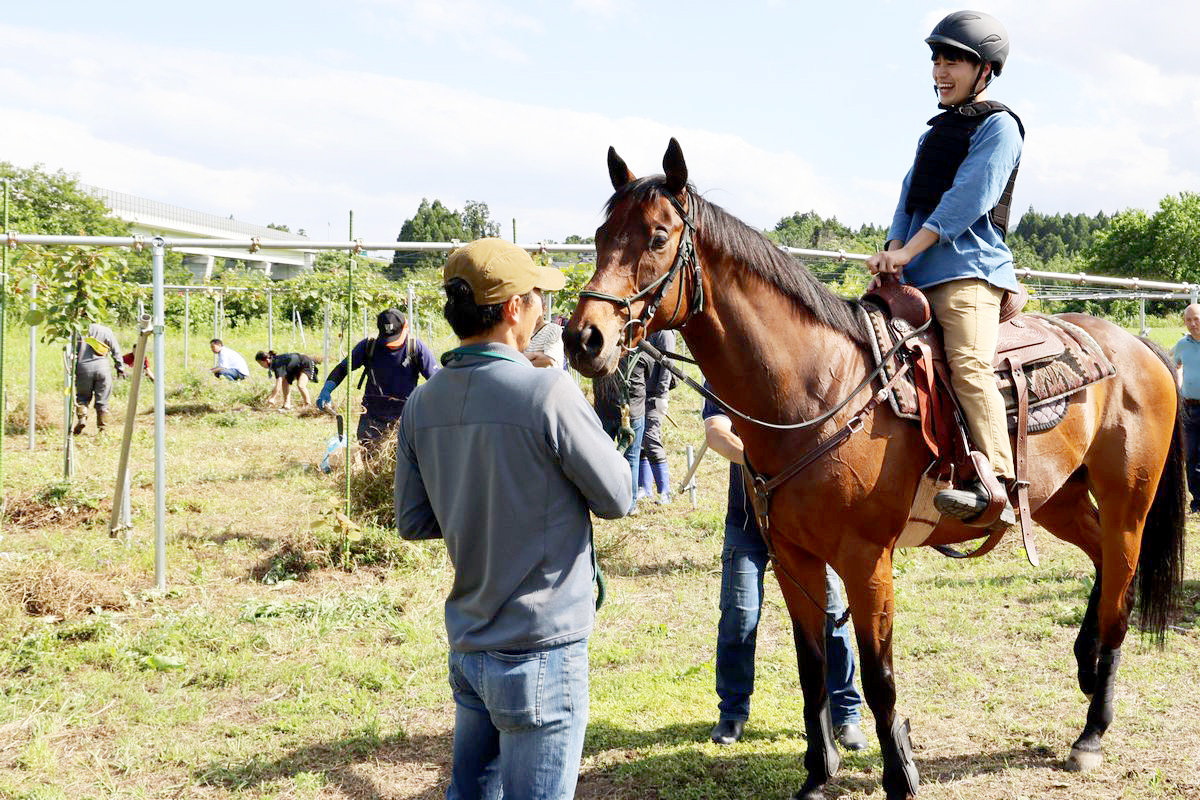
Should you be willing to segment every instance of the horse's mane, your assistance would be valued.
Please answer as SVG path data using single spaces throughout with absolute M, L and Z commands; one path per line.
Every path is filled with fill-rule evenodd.
M 726 253 L 744 268 L 805 308 L 820 322 L 842 333 L 857 343 L 866 345 L 867 339 L 857 309 L 857 302 L 839 297 L 815 278 L 807 268 L 782 251 L 759 231 L 752 228 L 718 206 L 703 199 L 689 182 L 687 189 L 695 202 L 691 212 L 696 225 L 696 234 L 701 243 L 709 248 Z M 638 203 L 648 202 L 668 194 L 663 176 L 650 176 L 633 180 L 614 193 L 606 204 L 605 213 L 609 217 L 619 201 L 630 196 Z

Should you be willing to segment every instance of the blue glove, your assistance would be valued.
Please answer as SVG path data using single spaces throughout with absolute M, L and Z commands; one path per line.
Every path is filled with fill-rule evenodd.
M 316 406 L 318 410 L 323 410 L 332 402 L 332 394 L 337 385 L 332 381 L 326 381 L 316 401 Z

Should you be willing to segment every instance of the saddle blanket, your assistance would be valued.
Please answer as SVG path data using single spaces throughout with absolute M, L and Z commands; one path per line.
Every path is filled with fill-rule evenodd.
M 1036 433 L 1054 428 L 1065 416 L 1070 396 L 1086 386 L 1113 376 L 1116 370 L 1093 337 L 1080 327 L 1057 317 L 1040 314 L 1021 314 L 1003 325 L 1019 327 L 1019 335 L 1028 338 L 1042 333 L 1058 353 L 1022 364 L 1028 388 L 1028 433 Z M 879 365 L 883 354 L 891 350 L 912 328 L 903 320 L 889 319 L 883 311 L 871 304 L 863 304 L 869 323 L 874 364 Z M 911 370 L 889 393 L 889 402 L 894 412 L 902 418 L 919 421 L 916 383 Z M 1015 430 L 1017 403 L 1009 370 L 997 367 L 997 380 L 1006 405 L 1010 430 Z M 882 381 L 887 381 L 899 366 L 899 360 L 893 357 L 883 367 Z M 941 335 L 925 331 L 920 340 L 924 342 Z M 940 341 L 936 341 L 935 352 L 940 353 Z M 1053 346 L 1055 338 L 1062 346 Z M 1006 343 L 1002 332 L 1001 347 Z

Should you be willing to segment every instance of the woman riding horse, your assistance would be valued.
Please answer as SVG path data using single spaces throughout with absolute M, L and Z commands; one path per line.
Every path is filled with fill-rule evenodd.
M 876 285 L 882 276 L 901 278 L 923 290 L 941 327 L 952 383 L 974 443 L 986 457 L 1000 482 L 1012 493 L 1016 477 L 1007 428 L 1004 402 L 993 373 L 1003 293 L 1018 290 L 1012 255 L 1004 241 L 1009 205 L 1022 149 L 1023 129 L 1019 120 L 1004 104 L 986 100 L 988 86 L 1004 67 L 1009 50 L 1009 34 L 996 18 L 976 11 L 958 11 L 940 21 L 926 40 L 932 52 L 932 74 L 941 114 L 933 118 L 921 138 L 913 167 L 904 179 L 885 248 L 866 261 Z M 1015 520 L 1012 504 L 998 497 L 994 513 L 985 512 L 993 498 L 984 475 L 961 488 L 940 491 L 933 501 L 940 512 L 986 528 L 995 522 L 1010 527 Z

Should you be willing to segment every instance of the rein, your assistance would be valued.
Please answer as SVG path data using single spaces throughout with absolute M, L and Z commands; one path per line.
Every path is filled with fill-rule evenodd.
M 612 302 L 623 307 L 629 319 L 623 329 L 621 346 L 628 353 L 637 349 L 633 344 L 634 332 L 639 326 L 644 336 L 649 322 L 655 315 L 671 280 L 686 267 L 690 267 L 693 289 L 688 311 L 680 326 L 685 325 L 692 316 L 703 311 L 704 299 L 702 276 L 694 242 L 695 224 L 692 218 L 676 198 L 670 194 L 665 194 L 682 220 L 684 228 L 673 264 L 664 274 L 634 294 L 626 297 L 586 289 L 579 292 L 579 298 L 589 297 Z M 672 327 L 679 312 L 680 303 L 683 299 L 684 281 L 680 280 L 675 310 L 665 327 Z M 637 319 L 633 318 L 632 303 L 650 295 Z M 690 206 L 692 197 L 689 190 L 687 194 Z M 636 287 L 638 275 L 634 274 Z
M 672 353 L 663 353 L 644 339 L 638 345 L 638 349 L 645 353 L 655 362 L 670 372 L 691 388 L 732 415 L 758 425 L 777 430 L 800 430 L 822 424 L 844 408 L 858 394 L 883 374 L 884 366 L 893 357 L 902 356 L 908 342 L 925 331 L 932 324 L 932 319 L 911 330 L 880 358 L 880 364 L 850 392 L 831 409 L 812 419 L 790 424 L 766 422 L 739 411 L 709 389 L 698 383 L 675 366 L 667 363 L 667 359 L 697 364 L 695 360 Z

